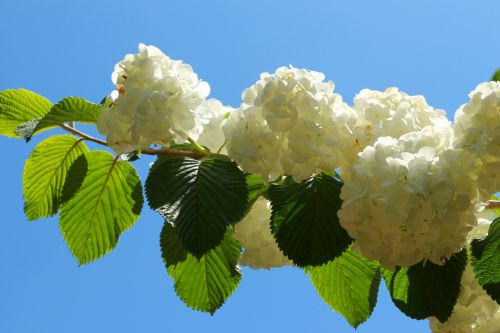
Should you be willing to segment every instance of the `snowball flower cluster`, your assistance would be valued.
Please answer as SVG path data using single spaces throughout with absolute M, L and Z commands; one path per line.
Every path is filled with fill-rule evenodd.
M 363 148 L 374 143 L 379 137 L 386 136 L 397 138 L 410 132 L 425 130 L 429 134 L 429 138 L 436 141 L 429 145 L 437 149 L 445 149 L 451 144 L 452 128 L 444 111 L 439 109 L 435 109 L 428 105 L 424 97 L 419 95 L 415 96 L 411 96 L 393 87 L 387 89 L 383 92 L 366 89 L 361 90 L 354 98 L 354 110 L 359 114 L 360 118 L 356 130 L 360 147 Z
M 481 172 L 478 179 L 478 186 L 483 192 L 485 198 L 494 193 L 500 191 L 500 82 L 491 81 L 479 84 L 469 95 L 470 101 L 461 107 L 455 114 L 454 134 L 455 136 L 454 147 L 466 149 L 476 154 L 483 164 Z
M 124 153 L 148 148 L 151 144 L 166 146 L 174 139 L 185 139 L 189 136 L 195 139 L 202 130 L 202 125 L 198 115 L 198 108 L 204 104 L 210 90 L 209 85 L 199 79 L 190 66 L 179 61 L 171 59 L 154 46 L 139 44 L 139 54 L 129 54 L 115 66 L 112 78 L 117 90 L 112 94 L 113 100 L 111 107 L 103 112 L 97 123 L 97 127 L 100 133 L 106 135 L 108 144 L 118 153 Z
M 441 323 L 434 317 L 429 318 L 431 328 L 433 333 L 485 333 L 500 332 L 500 307 L 484 290 L 479 284 L 475 277 L 472 267 L 469 263 L 466 267 L 462 277 L 460 294 L 450 317 L 445 323 Z M 473 229 L 468 237 L 468 245 L 474 239 L 480 239 L 486 237 L 488 233 L 488 228 L 491 223 L 488 219 L 479 218 L 478 226 Z
M 333 81 L 325 82 L 323 73 L 287 67 L 279 67 L 274 74 L 263 73 L 260 80 L 242 93 L 243 104 L 233 112 L 223 126 L 224 133 L 226 138 L 228 155 L 237 161 L 245 171 L 258 174 L 267 179 L 272 179 L 283 173 L 292 176 L 295 181 L 300 181 L 320 171 L 336 169 L 346 159 L 348 154 L 353 154 L 352 148 L 355 144 L 355 139 L 351 133 L 357 121 L 357 114 L 343 102 L 341 96 L 333 92 L 334 86 Z
M 438 154 L 435 149 L 425 145 L 429 140 L 424 132 L 413 132 L 402 136 L 399 140 L 392 137 L 379 137 L 373 146 L 368 146 L 359 154 L 359 158 L 350 169 L 351 177 L 343 186 L 341 194 L 343 205 L 338 214 L 342 226 L 355 241 L 354 248 L 370 259 L 378 260 L 382 266 L 392 269 L 396 266 L 409 266 L 426 259 L 437 264 L 444 264 L 444 259 L 461 250 L 467 235 L 476 223 L 474 204 L 477 194 L 474 184 L 474 157 L 466 151 L 458 150 L 447 150 Z
M 197 142 L 201 145 L 210 149 L 211 152 L 216 152 L 224 146 L 225 139 L 222 127 L 223 122 L 230 114 L 234 109 L 228 106 L 224 106 L 221 102 L 215 99 L 209 99 L 207 102 L 200 106 L 199 110 L 201 122 L 203 126 L 203 130 L 199 136 Z M 226 149 L 222 149 L 219 153 L 226 153 Z
M 232 237 L 240 242 L 244 250 L 240 260 L 240 264 L 256 269 L 261 268 L 269 269 L 275 267 L 279 267 L 293 264 L 281 251 L 278 247 L 270 229 L 270 221 L 271 215 L 270 204 L 265 198 L 259 198 L 254 204 L 252 208 L 245 218 L 235 225 Z

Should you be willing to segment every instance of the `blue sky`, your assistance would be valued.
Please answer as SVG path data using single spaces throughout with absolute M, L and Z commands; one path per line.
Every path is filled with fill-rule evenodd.
M 499 0 L 453 1 L 290 1 L 275 0 L 229 1 L 214 0 L 152 1 L 4 1 L 0 2 L 0 89 L 24 87 L 40 93 L 54 102 L 66 96 L 75 95 L 97 102 L 113 88 L 110 77 L 115 63 L 127 53 L 135 53 L 139 42 L 156 45 L 172 58 L 181 59 L 192 65 L 201 78 L 211 83 L 213 97 L 233 106 L 239 105 L 241 92 L 256 81 L 260 73 L 288 64 L 324 72 L 348 102 L 362 88 L 381 89 L 394 85 L 411 94 L 423 94 L 432 106 L 446 109 L 451 118 L 458 106 L 466 102 L 468 92 L 481 82 L 486 81 L 500 64 L 500 4 Z M 239 289 L 214 316 L 189 310 L 176 296 L 160 258 L 159 237 L 162 220 L 146 208 L 137 224 L 123 235 L 117 248 L 98 262 L 79 268 L 66 247 L 54 218 L 28 223 L 22 212 L 21 178 L 24 160 L 43 135 L 28 144 L 18 140 L 0 137 L 1 160 L 0 167 L 2 217 L 0 225 L 0 333 L 27 332 L 285 332 L 354 332 L 340 316 L 334 313 L 319 298 L 303 272 L 290 268 L 268 271 L 243 270 L 244 276 Z M 358 328 L 355 332 L 429 332 L 427 322 L 408 319 L 394 307 L 381 286 L 379 301 L 370 320 Z M 143 180 L 150 161 L 147 157 L 136 163 Z

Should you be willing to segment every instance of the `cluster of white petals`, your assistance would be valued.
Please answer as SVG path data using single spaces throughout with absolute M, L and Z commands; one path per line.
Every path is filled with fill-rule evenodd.
M 491 81 L 479 84 L 469 95 L 470 101 L 462 106 L 455 114 L 454 132 L 455 138 L 453 147 L 466 149 L 476 154 L 483 164 L 478 180 L 478 188 L 483 191 L 483 195 L 486 199 L 490 195 L 500 191 L 500 82 Z
M 203 130 L 199 136 L 197 142 L 201 145 L 208 148 L 211 152 L 215 152 L 226 153 L 224 146 L 225 139 L 222 127 L 223 122 L 234 109 L 228 106 L 224 106 L 221 102 L 215 99 L 209 99 L 208 101 L 199 107 L 200 120 L 203 126 Z
M 338 168 L 343 161 L 351 159 L 344 155 L 352 155 L 355 141 L 352 131 L 358 121 L 356 113 L 342 101 L 341 96 L 333 92 L 334 88 L 333 81 L 325 82 L 323 73 L 288 67 L 279 67 L 274 74 L 263 73 L 260 80 L 242 93 L 243 104 L 233 112 L 223 126 L 229 156 L 237 161 L 245 171 L 258 174 L 267 179 L 272 179 L 283 173 L 292 176 L 295 181 L 300 181 L 318 172 Z
M 433 333 L 487 333 L 500 332 L 500 307 L 484 290 L 479 284 L 475 277 L 472 267 L 468 264 L 463 274 L 461 282 L 461 291 L 450 318 L 443 324 L 433 317 L 429 318 L 431 328 Z M 488 229 L 491 222 L 490 220 L 479 218 L 479 223 L 471 232 L 468 237 L 468 245 L 474 239 L 480 239 L 486 237 L 488 233 Z
M 114 100 L 110 108 L 104 111 L 98 120 L 97 127 L 100 133 L 106 135 L 109 146 L 119 153 L 124 153 L 148 148 L 151 144 L 166 146 L 173 140 L 185 139 L 189 136 L 195 139 L 203 129 L 197 109 L 206 102 L 205 99 L 211 90 L 208 84 L 198 79 L 191 66 L 180 61 L 171 59 L 154 46 L 139 44 L 139 54 L 129 54 L 115 66 L 112 78 L 116 86 L 116 90 L 112 96 Z
M 262 268 L 269 269 L 275 267 L 279 267 L 287 265 L 292 265 L 292 263 L 280 250 L 270 230 L 270 221 L 271 215 L 270 204 L 265 198 L 259 198 L 255 203 L 245 218 L 235 225 L 232 237 L 240 242 L 241 246 L 245 249 L 240 260 L 240 264 L 256 269 Z
M 474 156 L 466 151 L 449 149 L 439 153 L 433 147 L 427 146 L 428 138 L 424 131 L 407 133 L 399 139 L 392 137 L 380 137 L 373 145 L 367 146 L 359 155 L 359 159 L 352 165 L 350 179 L 344 183 L 341 194 L 343 205 L 338 214 L 342 226 L 355 241 L 354 248 L 370 259 L 378 260 L 383 267 L 408 266 L 426 260 L 443 265 L 444 259 L 461 250 L 468 233 L 477 222 L 474 212 L 477 193 L 473 169 L 475 165 Z
M 372 144 L 380 137 L 385 136 L 397 138 L 408 133 L 424 130 L 429 134 L 429 139 L 433 139 L 437 141 L 430 145 L 436 149 L 440 147 L 445 150 L 451 142 L 452 133 L 452 129 L 444 111 L 439 109 L 435 109 L 428 105 L 424 97 L 419 95 L 412 96 L 398 90 L 397 88 L 391 87 L 382 92 L 373 90 L 365 89 L 361 90 L 354 98 L 354 110 L 360 115 L 360 120 L 357 126 L 356 134 L 359 136 L 358 141 L 362 148 Z

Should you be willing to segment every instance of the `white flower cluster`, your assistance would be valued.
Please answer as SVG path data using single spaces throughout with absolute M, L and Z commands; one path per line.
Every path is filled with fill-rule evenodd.
M 283 173 L 292 176 L 295 181 L 300 181 L 318 172 L 338 168 L 343 161 L 349 159 L 343 155 L 352 154 L 355 143 L 352 130 L 357 122 L 357 115 L 342 99 L 340 95 L 333 93 L 334 87 L 333 82 L 324 82 L 324 75 L 318 72 L 286 67 L 279 67 L 274 74 L 263 73 L 260 80 L 242 93 L 243 104 L 233 112 L 223 126 L 229 156 L 237 161 L 245 171 L 258 174 L 267 179 L 272 179 Z
M 216 152 L 220 149 L 223 148 L 219 153 L 226 153 L 224 146 L 225 139 L 222 127 L 223 122 L 234 109 L 228 106 L 224 106 L 221 102 L 215 99 L 210 99 L 200 107 L 201 121 L 203 125 L 203 130 L 199 136 L 197 142 L 201 145 L 210 149 L 211 152 Z
M 444 111 L 439 109 L 435 109 L 428 105 L 424 97 L 419 95 L 415 96 L 410 96 L 404 92 L 400 92 L 397 88 L 389 88 L 382 92 L 368 89 L 364 89 L 357 94 L 354 99 L 354 108 L 360 116 L 360 120 L 357 126 L 357 130 L 358 140 L 362 148 L 372 144 L 380 137 L 387 136 L 398 138 L 408 133 L 425 130 L 423 131 L 428 134 L 428 145 L 437 150 L 447 149 L 451 142 L 452 133 L 452 129 Z
M 500 307 L 484 290 L 479 284 L 475 277 L 472 267 L 468 264 L 463 274 L 461 282 L 461 289 L 459 297 L 453 309 L 452 315 L 445 323 L 441 323 L 434 317 L 429 318 L 431 328 L 433 333 L 487 333 L 500 332 Z M 473 229 L 468 237 L 468 245 L 474 239 L 479 239 L 487 236 L 490 220 L 479 218 L 478 226 Z
M 478 186 L 481 191 L 484 198 L 488 198 L 490 195 L 500 191 L 500 82 L 491 81 L 479 84 L 469 95 L 470 101 L 459 109 L 455 114 L 454 135 L 455 133 L 454 147 L 466 149 L 476 154 L 483 164 L 478 179 Z
M 358 161 L 352 166 L 350 179 L 344 183 L 341 194 L 343 205 L 338 214 L 342 226 L 355 241 L 354 248 L 370 259 L 378 260 L 383 267 L 407 266 L 415 264 L 425 259 L 437 264 L 442 264 L 444 260 L 461 249 L 469 232 L 476 223 L 474 202 L 476 194 L 473 175 L 470 170 L 474 163 L 474 158 L 465 151 L 455 150 L 447 150 L 438 154 L 434 148 L 427 146 L 427 136 L 421 132 L 413 132 L 398 139 L 391 137 L 379 137 L 373 146 L 367 146 L 359 155 Z
M 185 139 L 189 136 L 195 139 L 202 130 L 202 125 L 197 109 L 203 104 L 210 91 L 209 85 L 205 82 L 199 80 L 190 65 L 171 59 L 154 46 L 139 44 L 139 54 L 129 54 L 115 66 L 112 78 L 116 86 L 116 90 L 113 95 L 114 101 L 110 108 L 104 111 L 98 120 L 97 127 L 100 133 L 106 135 L 108 144 L 118 153 L 124 153 L 148 148 L 151 144 L 167 146 L 174 139 Z
M 261 268 L 269 269 L 275 267 L 279 267 L 287 265 L 292 265 L 292 263 L 280 250 L 270 230 L 270 219 L 271 217 L 270 204 L 265 198 L 259 198 L 255 203 L 246 217 L 235 225 L 232 237 L 240 242 L 245 251 L 240 260 L 240 264 L 256 269 Z

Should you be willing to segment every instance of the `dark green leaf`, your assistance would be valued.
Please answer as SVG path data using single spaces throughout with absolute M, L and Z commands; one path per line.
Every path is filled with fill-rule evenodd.
M 328 262 L 341 255 L 353 241 L 340 225 L 337 213 L 341 206 L 340 192 L 342 184 L 334 178 L 324 174 L 320 174 L 299 184 L 295 183 L 289 178 L 281 185 L 272 184 L 268 191 L 272 206 L 272 218 L 271 227 L 280 248 L 287 257 L 293 260 L 295 264 L 302 267 L 307 266 L 317 266 Z
M 43 97 L 28 90 L 22 89 L 16 90 L 8 90 L 0 91 L 0 135 L 3 135 L 11 137 L 19 137 L 20 135 L 16 133 L 16 129 L 21 126 L 32 120 L 43 117 L 50 110 L 52 103 Z
M 99 105 L 104 107 L 104 109 L 110 108 L 113 103 L 113 99 L 109 96 L 106 96 L 100 101 Z
M 72 176 L 68 178 L 67 182 L 77 179 L 83 179 L 81 186 L 76 185 L 72 190 L 70 185 L 65 185 L 64 192 L 68 193 L 77 189 L 75 194 L 71 196 L 63 195 L 71 198 L 61 206 L 60 229 L 71 251 L 80 264 L 88 263 L 104 255 L 115 247 L 121 233 L 131 227 L 138 218 L 143 204 L 142 191 L 140 181 L 135 170 L 128 162 L 115 160 L 111 154 L 101 151 L 91 151 L 79 157 L 74 163 L 75 167 L 71 168 L 70 172 Z
M 199 257 L 217 246 L 223 239 L 227 226 L 240 220 L 246 212 L 248 192 L 244 175 L 235 163 L 228 160 L 212 159 L 200 161 L 185 157 L 173 157 L 158 160 L 151 169 L 146 184 L 146 192 L 150 207 L 156 210 L 170 222 L 174 224 L 184 245 L 189 252 Z
M 231 238 L 231 231 L 229 227 L 224 239 L 216 248 L 209 251 L 199 258 L 195 257 L 186 250 L 175 228 L 170 223 L 165 222 L 161 235 L 161 242 L 162 256 L 168 272 L 174 280 L 176 293 L 189 307 L 196 310 L 214 313 L 235 290 L 241 279 L 241 274 L 237 266 L 241 251 L 239 243 Z
M 348 250 L 339 257 L 321 266 L 313 267 L 309 270 L 311 281 L 319 294 L 326 303 L 339 313 L 354 327 L 366 321 L 370 316 L 375 306 L 377 298 L 379 284 L 381 279 L 379 266 L 377 262 L 368 260 L 359 254 Z
M 485 290 L 496 302 L 500 304 L 500 218 L 496 218 L 492 223 L 489 228 L 488 236 L 482 240 L 474 240 L 471 245 L 471 263 L 477 279 L 479 283 Z
M 28 220 L 33 220 L 44 217 L 48 217 L 56 214 L 59 206 L 64 184 L 69 170 L 73 162 L 80 156 L 89 150 L 84 143 L 69 135 L 59 135 L 50 137 L 37 145 L 25 163 L 23 175 L 23 194 L 25 201 L 24 210 Z
M 397 268 L 394 273 L 387 270 L 382 271 L 387 287 L 396 306 L 404 313 L 410 317 L 416 319 L 424 319 L 431 316 L 435 316 L 439 321 L 444 322 L 448 319 L 459 296 L 461 283 L 461 278 L 467 262 L 467 253 L 465 249 L 454 255 L 443 265 L 437 265 L 431 262 L 421 262 L 407 268 Z
M 51 110 L 40 120 L 33 133 L 35 133 L 45 128 L 61 125 L 67 122 L 74 121 L 92 124 L 96 123 L 101 111 L 105 108 L 104 106 L 91 103 L 82 98 L 74 97 L 67 97 L 52 106 Z
M 491 81 L 500 81 L 500 69 L 498 69 L 493 75 Z

